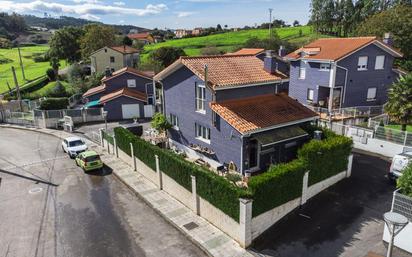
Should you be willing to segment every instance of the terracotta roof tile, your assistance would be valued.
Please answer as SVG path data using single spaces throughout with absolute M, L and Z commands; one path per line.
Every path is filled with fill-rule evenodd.
M 227 55 L 257 55 L 264 52 L 266 50 L 262 48 L 243 48 L 235 52 L 231 53 L 227 53 Z
M 261 129 L 296 121 L 317 117 L 317 114 L 286 95 L 280 94 L 273 95 L 265 95 L 246 98 L 233 100 L 229 100 L 220 102 L 210 103 L 211 109 L 238 131 L 243 134 L 255 131 Z
M 140 33 L 130 34 L 126 36 L 129 37 L 131 39 L 147 39 L 150 35 L 150 33 L 146 32 L 142 32 L 144 33 Z
M 109 47 L 112 49 L 116 51 L 120 52 L 124 54 L 137 53 L 138 53 L 140 52 L 136 49 L 126 45 L 122 46 L 115 46 Z
M 147 102 L 147 97 L 145 93 L 136 90 L 132 90 L 127 88 L 124 88 L 119 90 L 108 94 L 101 97 L 100 99 L 100 103 L 102 104 L 110 101 L 121 96 L 126 96 L 145 102 Z
M 96 87 L 91 88 L 86 92 L 83 94 L 83 97 L 87 97 L 104 91 L 106 89 L 106 85 L 104 84 Z
M 138 76 L 144 77 L 148 79 L 152 80 L 153 76 L 154 75 L 149 74 L 149 72 L 144 71 L 140 71 L 134 68 L 130 67 L 125 67 L 123 68 L 118 70 L 112 73 L 112 76 L 108 77 L 106 77 L 106 76 L 102 78 L 102 81 L 107 81 L 111 79 L 127 72 L 130 73 L 132 73 Z

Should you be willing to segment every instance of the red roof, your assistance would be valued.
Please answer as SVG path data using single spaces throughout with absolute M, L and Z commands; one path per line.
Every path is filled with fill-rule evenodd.
M 124 46 L 115 46 L 109 47 L 114 50 L 122 53 L 125 54 L 139 53 L 140 52 L 136 49 L 126 45 L 122 45 Z
M 100 103 L 103 104 L 110 101 L 122 96 L 125 96 L 136 99 L 140 101 L 147 102 L 147 97 L 145 93 L 140 91 L 128 89 L 129 88 L 124 88 L 119 90 L 108 94 L 101 97 L 100 99 Z
M 83 97 L 87 97 L 101 92 L 105 92 L 104 91 L 106 87 L 106 85 L 104 84 L 102 85 L 91 88 L 86 92 L 83 95 Z
M 145 32 L 143 33 L 130 34 L 126 36 L 130 38 L 130 39 L 145 40 L 153 40 L 153 38 L 151 34 L 147 32 Z
M 352 53 L 361 48 L 370 44 L 374 43 L 383 48 L 391 52 L 396 56 L 400 57 L 402 54 L 395 49 L 385 44 L 380 41 L 375 37 L 353 37 L 351 38 L 324 38 L 316 40 L 305 46 L 287 55 L 285 58 L 290 59 L 298 59 L 302 58 L 306 59 L 323 60 L 330 60 L 335 61 L 340 59 Z
M 103 77 L 102 80 L 104 82 L 121 75 L 125 73 L 131 73 L 141 77 L 147 78 L 147 79 L 151 80 L 153 79 L 153 75 L 149 74 L 149 71 L 140 71 L 134 68 L 130 67 L 125 67 L 123 68 L 118 70 L 112 73 L 113 74 L 109 77 Z
M 257 55 L 262 53 L 266 50 L 262 48 L 243 48 L 235 52 L 231 53 L 227 53 L 227 55 Z
M 280 94 L 270 95 L 264 95 L 246 98 L 210 103 L 210 107 L 214 111 L 234 128 L 243 134 L 258 131 L 261 129 L 270 127 L 286 125 L 289 123 L 315 119 L 318 115 L 314 112 L 304 106 L 286 95 Z

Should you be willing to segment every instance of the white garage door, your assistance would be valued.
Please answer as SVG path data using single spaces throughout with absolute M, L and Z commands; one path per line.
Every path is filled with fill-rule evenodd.
M 135 117 L 140 117 L 140 113 L 139 104 L 123 104 L 122 107 L 122 115 L 123 119 L 131 119 Z

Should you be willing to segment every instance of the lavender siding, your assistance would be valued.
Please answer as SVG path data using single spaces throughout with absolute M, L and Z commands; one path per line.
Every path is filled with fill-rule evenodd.
M 105 93 L 103 92 L 99 93 L 96 93 L 98 94 L 91 95 L 85 98 L 89 99 L 87 100 L 90 101 L 95 101 L 100 99 Z
M 144 103 L 138 100 L 124 96 L 122 96 L 115 99 L 104 104 L 104 107 L 103 107 L 105 111 L 108 111 L 107 118 L 108 121 L 123 120 L 122 111 L 122 104 L 139 104 L 139 109 L 140 113 L 136 113 L 136 117 L 144 117 Z
M 152 80 L 138 76 L 138 75 L 130 73 L 124 73 L 124 74 L 114 77 L 111 79 L 105 82 L 106 86 L 105 94 L 122 89 L 122 88 L 127 87 L 127 80 L 130 79 L 135 79 L 136 81 L 136 87 L 134 88 L 130 88 L 128 89 L 136 90 L 147 93 L 147 94 L 151 94 L 153 93 Z M 147 92 L 146 90 L 147 87 Z
M 183 67 L 162 81 L 164 90 L 165 102 L 165 114 L 168 118 L 172 114 L 176 115 L 179 120 L 179 130 L 170 129 L 170 135 L 172 139 L 184 145 L 195 144 L 210 148 L 215 152 L 215 156 L 207 156 L 221 163 L 233 161 L 239 169 L 240 168 L 241 152 L 241 148 L 242 142 L 240 133 L 233 128 L 226 122 L 217 115 L 216 127 L 212 123 L 212 112 L 208 105 L 212 98 L 212 92 L 206 88 L 206 114 L 202 114 L 195 111 L 195 83 L 205 83 L 185 67 Z M 195 124 L 197 123 L 209 128 L 211 137 L 210 144 L 204 142 L 195 138 Z
M 267 94 L 274 94 L 276 91 L 276 85 L 278 88 L 278 92 L 280 92 L 286 89 L 287 89 L 288 82 L 283 82 L 285 83 L 270 84 L 257 86 L 238 88 L 229 89 L 221 90 L 216 91 L 216 101 L 220 101 L 234 99 L 239 99 L 247 97 L 262 95 Z

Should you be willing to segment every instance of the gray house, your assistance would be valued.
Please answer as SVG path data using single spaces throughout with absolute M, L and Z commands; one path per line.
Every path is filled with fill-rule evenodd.
M 387 100 L 387 89 L 396 79 L 398 75 L 393 67 L 394 59 L 403 55 L 392 47 L 391 34 L 386 34 L 384 40 L 380 41 L 376 37 L 330 38 L 319 39 L 289 54 L 285 58 L 290 61 L 290 72 L 289 95 L 303 104 L 318 106 L 328 108 L 329 110 L 347 107 L 364 106 L 376 106 L 383 105 Z
M 107 113 L 107 120 L 120 120 L 136 118 L 151 117 L 153 113 L 153 80 L 152 75 L 135 69 L 130 67 L 127 67 L 112 73 L 109 70 L 106 75 L 102 80 L 101 85 L 90 89 L 85 93 L 83 94 L 83 98 L 86 103 L 85 108 L 102 106 Z
M 155 76 L 156 82 L 161 85 L 163 97 L 163 111 L 174 127 L 169 132 L 171 144 L 177 148 L 186 152 L 190 157 L 203 159 L 213 167 L 218 168 L 225 164 L 234 168 L 239 172 L 243 173 L 248 172 L 252 173 L 267 169 L 270 164 L 284 162 L 294 158 L 297 148 L 308 139 L 308 135 L 301 127 L 305 124 L 318 118 L 316 114 L 286 95 L 276 93 L 288 82 L 288 77 L 277 70 L 277 59 L 269 55 L 265 59 L 265 63 L 254 55 L 221 55 L 223 56 L 183 57 Z

